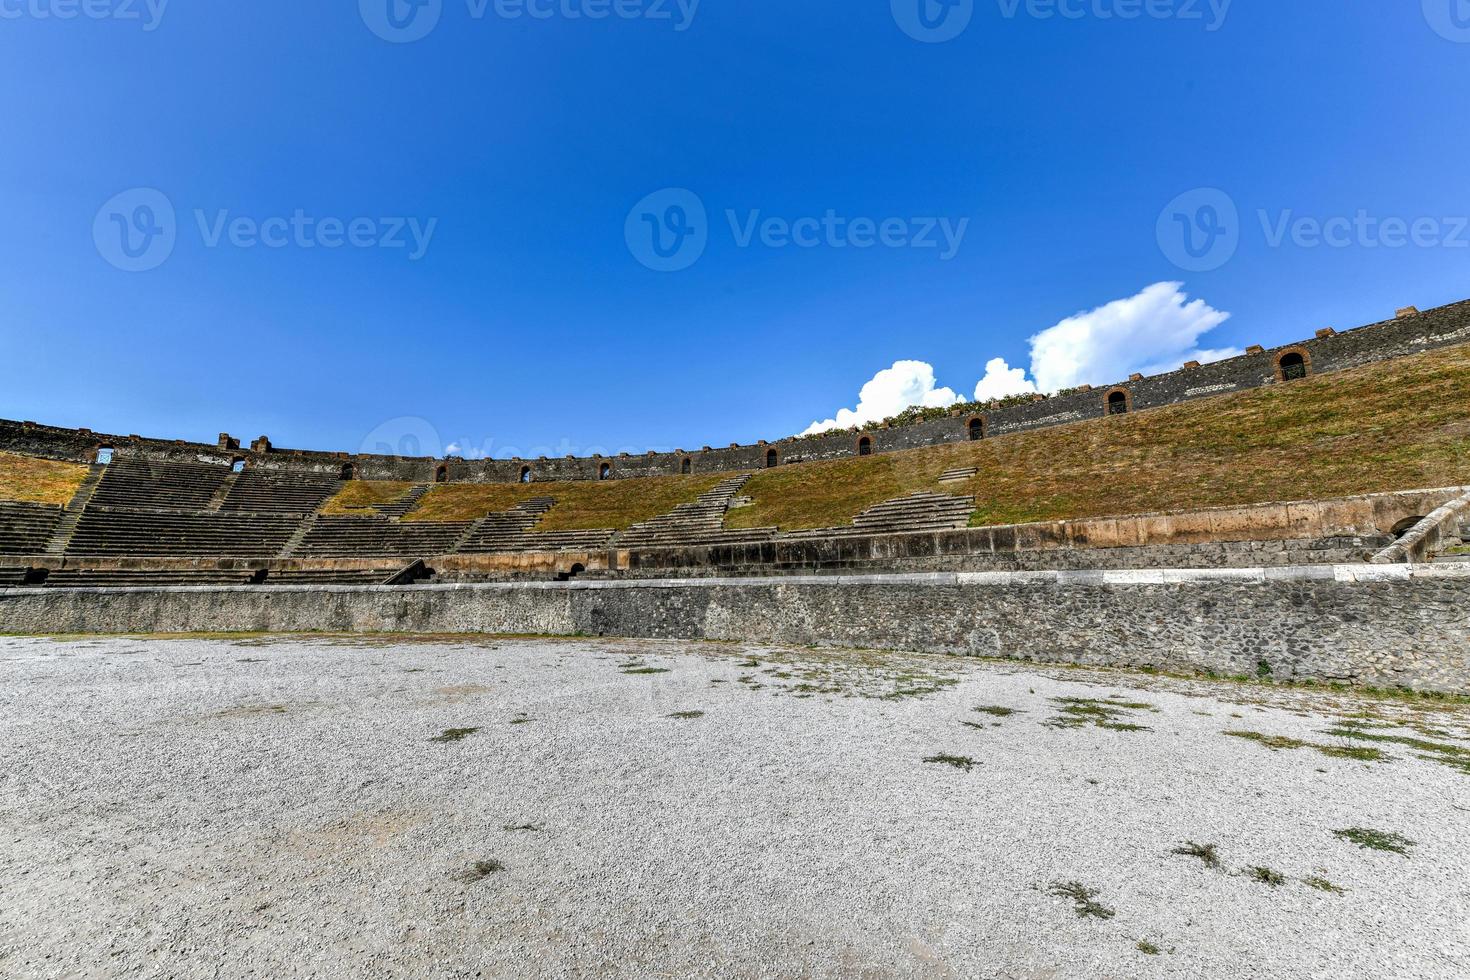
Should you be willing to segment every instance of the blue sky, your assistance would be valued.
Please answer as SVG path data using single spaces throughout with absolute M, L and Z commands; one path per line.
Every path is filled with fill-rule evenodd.
M 1465 107 L 1470 91 L 1470 1 L 1351 4 L 1320 0 L 1156 0 L 1159 16 L 1119 17 L 1140 0 L 1064 0 L 1066 18 L 1042 0 L 963 0 L 952 11 L 926 0 L 927 23 L 958 36 L 928 44 L 913 0 L 617 0 L 632 17 L 590 18 L 613 0 L 533 0 L 549 17 L 528 17 L 515 0 L 441 0 L 431 30 L 415 41 L 388 40 L 387 0 L 224 3 L 90 0 L 104 16 L 75 16 L 77 0 L 0 0 L 0 197 L 0 417 L 211 441 L 219 430 L 289 446 L 352 451 L 398 431 L 492 455 L 680 448 L 779 437 L 858 406 L 859 387 L 898 361 L 932 366 L 935 386 L 969 398 L 992 358 L 1035 378 L 1085 376 L 1306 335 L 1470 296 Z M 1068 318 L 1170 282 L 1206 309 L 1183 323 L 1220 324 L 1196 339 L 1147 318 L 1186 308 L 1137 302 L 1066 371 L 1033 362 L 1028 339 Z M 656 271 L 652 228 L 699 251 L 685 269 Z M 1218 189 L 1239 217 L 1205 214 L 1199 188 Z M 672 237 L 699 215 L 669 209 L 692 200 L 706 213 L 696 236 Z M 1334 245 L 1316 241 L 1309 222 L 1338 220 Z M 1186 228 L 1210 251 L 1191 258 L 1177 240 Z M 791 224 L 813 247 L 791 246 L 774 218 Z M 428 24 L 395 0 L 408 31 Z M 1395 220 L 1417 239 L 1391 248 Z M 842 231 L 812 233 L 830 212 Z M 140 257 L 119 252 L 124 228 Z

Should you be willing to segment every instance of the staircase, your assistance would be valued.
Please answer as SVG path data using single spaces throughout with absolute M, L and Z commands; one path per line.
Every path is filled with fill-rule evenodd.
M 413 509 L 430 489 L 432 485 L 428 484 L 414 485 L 404 496 L 390 502 L 371 505 L 378 514 L 395 519 L 400 519 Z
M 40 555 L 46 548 L 64 514 L 60 506 L 17 502 L 0 501 L 0 554 L 21 555 Z
M 100 464 L 92 464 L 88 473 L 67 505 L 59 523 L 55 527 L 45 550 L 47 555 L 62 555 L 69 545 L 82 514 L 91 501 L 107 467 Z
M 978 467 L 968 467 L 947 470 L 939 476 L 938 482 L 943 483 L 965 482 L 977 475 L 979 471 Z
M 718 544 L 738 544 L 767 541 L 776 538 L 777 528 L 763 528 L 744 530 L 728 530 L 724 528 L 725 515 L 740 491 L 751 478 L 752 474 L 744 474 L 723 481 L 711 490 L 699 496 L 695 502 L 678 505 L 668 514 L 633 526 L 618 537 L 617 545 L 624 548 L 672 547 Z
M 459 544 L 458 552 L 473 554 L 506 553 L 527 550 L 522 542 L 530 531 L 555 504 L 555 497 L 537 497 L 525 501 L 508 511 L 492 513 L 476 522 L 468 535 Z
M 902 533 L 961 529 L 967 527 L 976 505 L 972 497 L 957 497 L 927 492 L 918 492 L 910 495 L 881 503 L 859 514 L 850 526 L 794 532 L 784 537 L 799 539 Z

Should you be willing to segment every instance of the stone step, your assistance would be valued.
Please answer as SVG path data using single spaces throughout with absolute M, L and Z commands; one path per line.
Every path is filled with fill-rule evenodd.
M 977 475 L 979 471 L 978 467 L 954 468 L 946 471 L 939 476 L 938 481 L 942 483 L 967 481 Z

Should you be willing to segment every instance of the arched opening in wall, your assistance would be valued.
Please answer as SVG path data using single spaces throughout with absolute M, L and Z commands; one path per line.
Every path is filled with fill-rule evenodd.
M 343 481 L 352 481 L 355 477 L 355 468 L 352 463 L 342 464 L 340 472 L 340 479 Z
M 1390 533 L 1394 539 L 1401 539 L 1425 519 L 1421 516 L 1414 516 L 1405 518 L 1397 523 L 1391 528 Z
M 766 468 L 776 468 L 779 463 L 779 454 L 775 448 L 767 450 L 765 461 Z
M 984 424 L 982 419 L 978 418 L 972 418 L 968 424 L 968 437 L 970 441 L 981 441 L 984 436 Z
M 858 455 L 863 457 L 872 455 L 873 449 L 872 438 L 863 435 L 858 442 Z
M 1278 362 L 1279 374 L 1282 381 L 1290 381 L 1303 379 L 1308 376 L 1308 365 L 1303 354 L 1293 351 L 1282 355 Z
M 242 474 L 246 468 L 246 460 L 237 458 L 232 463 L 231 470 L 233 474 Z
M 690 475 L 692 472 L 692 460 L 686 456 L 681 462 L 681 475 Z
M 1128 414 L 1129 410 L 1128 396 L 1125 391 L 1114 391 L 1107 396 L 1107 414 L 1112 415 Z
M 523 466 L 520 471 L 519 478 L 519 482 L 523 484 L 530 484 L 532 481 L 532 472 L 530 466 Z
M 446 465 L 441 465 L 437 467 L 435 475 L 435 482 L 442 484 L 448 482 L 448 470 Z
M 109 446 L 98 447 L 95 459 L 95 463 L 99 465 L 108 465 L 113 461 L 114 449 Z
M 601 481 L 605 481 L 609 479 L 611 474 L 611 466 L 607 463 L 603 463 L 599 466 L 598 475 L 598 479 Z

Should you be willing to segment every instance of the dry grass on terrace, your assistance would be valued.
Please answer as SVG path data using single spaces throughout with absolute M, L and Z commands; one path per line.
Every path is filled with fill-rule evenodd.
M 86 476 L 89 468 L 85 465 L 16 455 L 0 452 L 0 500 L 64 505 L 69 502 Z
M 759 474 L 744 489 L 756 504 L 729 513 L 728 526 L 798 529 L 843 525 L 869 506 L 918 490 L 977 495 L 973 526 L 1107 516 L 1465 484 L 1470 481 L 1470 345 L 1367 366 L 1287 384 L 1127 415 L 940 447 L 781 468 Z M 968 483 L 938 484 L 940 472 L 975 465 L 981 472 Z
M 377 516 L 378 512 L 371 505 L 390 503 L 406 495 L 413 487 L 413 483 L 384 481 L 353 481 L 345 484 L 342 489 L 325 504 L 320 513 L 327 516 Z
M 405 519 L 411 521 L 466 521 L 484 517 L 487 513 L 509 510 L 521 502 L 537 497 L 554 497 L 558 503 L 533 530 L 539 532 L 603 529 L 621 530 L 666 513 L 708 491 L 729 474 L 701 475 L 617 480 L 521 484 L 437 484 Z

